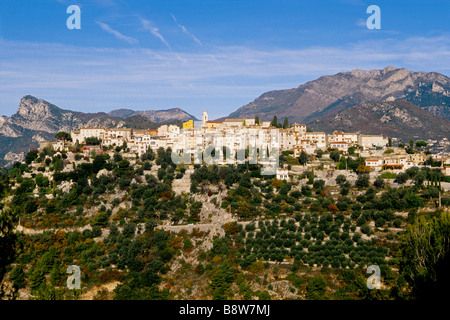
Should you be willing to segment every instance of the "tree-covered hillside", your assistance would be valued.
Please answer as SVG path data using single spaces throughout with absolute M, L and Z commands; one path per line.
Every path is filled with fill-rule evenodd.
M 435 168 L 416 168 L 406 171 L 406 177 L 382 175 L 374 178 L 360 170 L 360 161 L 350 156 L 336 158 L 352 164 L 357 180 L 348 179 L 347 171 L 337 169 L 334 186 L 317 176 L 325 165 L 341 164 L 330 158 L 321 158 L 322 165 L 312 170 L 300 170 L 287 181 L 281 181 L 272 176 L 261 176 L 259 165 L 175 165 L 171 160 L 171 149 L 150 151 L 140 157 L 128 152 L 127 145 L 115 147 L 102 147 L 102 151 L 88 155 L 75 148 L 68 152 L 56 152 L 50 148 L 29 152 L 24 162 L 0 173 L 0 264 L 1 296 L 5 299 L 274 299 L 412 299 L 433 296 L 449 282 L 444 271 L 448 267 L 450 194 L 441 191 L 441 184 L 446 178 Z M 371 291 L 368 287 L 366 269 L 370 265 L 378 265 L 381 271 L 382 287 Z M 81 289 L 67 288 L 67 268 L 71 265 L 80 266 Z M 280 160 L 283 165 L 297 166 L 299 159 L 285 153 Z M 442 208 L 436 207 L 440 196 Z

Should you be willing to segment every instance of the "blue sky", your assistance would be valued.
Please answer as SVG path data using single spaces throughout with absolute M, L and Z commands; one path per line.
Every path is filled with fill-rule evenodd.
M 198 117 L 204 109 L 208 109 L 211 119 L 227 115 L 267 91 L 295 87 L 321 76 L 351 70 L 355 68 L 366 70 L 382 68 L 391 65 L 417 71 L 436 71 L 450 76 L 450 1 L 417 0 L 403 1 L 351 0 L 329 1 L 273 0 L 157 0 L 148 1 L 124 0 L 32 0 L 0 0 L 0 115 L 10 115 L 16 112 L 21 96 L 30 94 L 53 103 L 62 108 L 86 112 L 109 111 L 118 108 L 130 108 L 136 110 L 163 109 L 179 107 Z M 381 30 L 369 30 L 366 25 L 368 5 L 379 5 L 381 12 Z M 73 3 L 81 8 L 81 30 L 70 30 L 65 26 L 69 15 L 66 10 Z

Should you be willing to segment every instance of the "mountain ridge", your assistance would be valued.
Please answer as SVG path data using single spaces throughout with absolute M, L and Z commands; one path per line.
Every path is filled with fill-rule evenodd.
M 147 110 L 141 110 L 135 111 L 131 109 L 119 109 L 113 110 L 107 113 L 110 116 L 120 118 L 124 118 L 139 115 L 141 115 L 147 118 L 151 121 L 155 122 L 172 121 L 176 120 L 185 121 L 192 119 L 193 120 L 198 120 L 196 117 L 186 112 L 180 108 L 169 108 L 171 109 Z
M 344 112 L 355 106 L 364 107 L 366 103 L 404 101 L 416 106 L 422 111 L 399 103 L 396 107 L 415 115 L 420 114 L 429 129 L 424 136 L 431 138 L 442 137 L 442 132 L 449 134 L 445 129 L 450 118 L 450 78 L 437 72 L 416 72 L 390 66 L 379 70 L 355 70 L 322 76 L 291 89 L 275 90 L 264 93 L 253 101 L 231 113 L 227 118 L 246 118 L 258 116 L 262 120 L 272 120 L 275 115 L 280 119 L 288 118 L 290 122 L 299 122 L 319 126 L 323 123 L 332 119 L 339 124 L 339 118 L 333 118 L 343 112 L 340 116 L 351 122 L 354 127 L 356 122 L 366 123 L 365 128 L 371 128 L 369 121 L 357 112 L 352 120 L 351 115 Z M 62 109 L 51 103 L 26 94 L 21 100 L 17 112 L 10 117 L 0 115 L 0 165 L 5 164 L 1 160 L 8 154 L 10 159 L 15 159 L 17 155 L 36 147 L 39 141 L 54 140 L 54 134 L 58 131 L 70 131 L 84 126 L 97 127 L 112 127 L 153 128 L 156 124 L 173 123 L 180 125 L 182 121 L 196 118 L 179 108 L 173 108 L 166 110 L 156 110 L 136 111 L 124 108 L 113 110 L 109 112 L 87 113 Z M 412 126 L 407 128 L 404 123 L 397 124 L 405 130 L 392 133 L 404 138 L 404 133 L 420 135 L 420 128 Z M 366 110 L 372 116 L 371 120 L 375 125 L 385 118 L 377 113 Z M 443 124 L 443 131 L 430 125 L 432 121 Z M 379 126 L 379 134 L 387 131 Z M 387 103 L 386 108 L 395 108 Z M 344 126 L 338 130 L 346 130 Z M 440 121 L 445 118 L 447 122 Z
M 195 120 L 197 119 L 179 108 L 174 108 L 167 110 L 163 110 L 133 111 L 131 115 L 121 117 L 117 116 L 122 110 L 122 115 L 126 115 L 123 111 L 128 109 L 121 109 L 111 111 L 114 116 L 104 112 L 88 113 L 63 109 L 45 100 L 30 95 L 26 95 L 21 98 L 17 112 L 10 117 L 4 116 L 0 116 L 0 165 L 9 165 L 13 161 L 23 158 L 24 154 L 30 150 L 39 146 L 39 142 L 55 140 L 54 135 L 59 131 L 65 131 L 69 132 L 84 127 L 131 127 L 136 129 L 147 128 L 154 128 L 161 124 L 167 123 L 181 125 L 181 122 L 191 118 Z
M 370 101 L 403 100 L 410 102 L 436 115 L 450 119 L 450 78 L 437 72 L 414 72 L 403 68 L 399 69 L 391 66 L 379 70 L 375 69 L 366 71 L 356 69 L 331 75 L 322 76 L 314 80 L 309 81 L 295 88 L 289 89 L 268 91 L 249 103 L 232 112 L 227 118 L 239 118 L 259 116 L 263 120 L 271 120 L 276 115 L 279 119 L 286 117 L 292 122 L 305 122 L 330 116 L 351 106 Z
M 359 132 L 365 134 L 382 134 L 389 137 L 396 137 L 404 142 L 408 142 L 412 139 L 428 140 L 429 139 L 435 140 L 450 137 L 450 121 L 436 116 L 421 108 L 406 101 L 386 101 L 378 102 L 367 102 L 354 106 L 350 107 L 331 116 L 317 120 L 313 120 L 307 123 L 308 127 L 314 130 L 329 133 L 334 131 L 353 132 Z

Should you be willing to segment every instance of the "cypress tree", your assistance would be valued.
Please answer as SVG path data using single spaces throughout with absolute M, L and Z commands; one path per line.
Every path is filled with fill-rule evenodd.
M 274 116 L 274 117 L 271 123 L 271 126 L 276 127 L 278 127 L 278 123 L 277 116 Z

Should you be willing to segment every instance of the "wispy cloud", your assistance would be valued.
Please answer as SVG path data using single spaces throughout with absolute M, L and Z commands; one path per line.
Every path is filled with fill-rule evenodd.
M 171 47 L 164 37 L 163 37 L 159 31 L 159 28 L 155 27 L 152 22 L 141 17 L 140 19 L 142 24 L 143 29 L 150 32 L 153 36 L 157 37 L 169 50 L 172 50 Z
M 355 24 L 359 27 L 367 27 L 367 22 L 366 20 L 359 18 L 361 19 L 356 20 Z
M 174 21 L 177 25 L 182 31 L 184 33 L 191 37 L 196 43 L 202 46 L 203 45 L 201 41 L 193 34 L 186 29 L 186 27 L 178 23 L 177 20 L 173 14 L 171 14 L 172 17 Z
M 439 72 L 450 76 L 450 34 L 433 37 L 413 37 L 401 40 L 393 39 L 367 40 L 336 47 L 320 46 L 291 49 L 257 49 L 240 46 L 228 47 L 202 48 L 201 52 L 184 52 L 138 48 L 99 48 L 47 43 L 32 43 L 4 40 L 0 39 L 0 61 L 9 61 L 0 67 L 0 114 L 10 114 L 14 112 L 21 97 L 26 94 L 32 94 L 66 108 L 74 107 L 86 110 L 109 110 L 113 107 L 149 108 L 156 107 L 190 106 L 187 111 L 196 114 L 196 107 L 215 109 L 216 115 L 226 115 L 268 90 L 292 88 L 323 75 L 352 70 L 356 68 L 364 70 L 381 69 L 389 65 L 414 71 Z
M 97 24 L 105 31 L 115 36 L 117 39 L 125 41 L 131 44 L 135 44 L 138 43 L 138 40 L 136 39 L 125 35 L 116 30 L 112 29 L 108 24 L 98 21 L 97 20 Z

